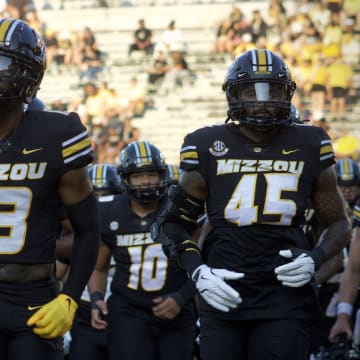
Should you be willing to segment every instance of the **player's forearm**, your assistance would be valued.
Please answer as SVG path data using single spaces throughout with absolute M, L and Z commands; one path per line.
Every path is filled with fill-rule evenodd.
M 341 279 L 339 290 L 339 302 L 346 302 L 350 304 L 354 304 L 357 293 L 358 286 L 360 282 L 360 273 L 351 268 L 348 263 Z
M 317 272 L 316 271 L 315 277 L 317 284 L 322 284 L 334 275 L 338 273 L 341 269 L 343 265 L 343 255 L 341 252 L 325 262 Z
M 322 249 L 325 255 L 325 260 L 328 260 L 334 256 L 339 254 L 349 242 L 351 238 L 351 223 L 348 217 L 344 217 L 333 223 L 326 228 L 322 234 L 319 241 L 319 245 Z
M 99 292 L 103 295 L 105 295 L 107 284 L 107 271 L 103 270 L 94 269 L 88 282 L 88 283 L 87 287 L 90 294 L 92 293 Z

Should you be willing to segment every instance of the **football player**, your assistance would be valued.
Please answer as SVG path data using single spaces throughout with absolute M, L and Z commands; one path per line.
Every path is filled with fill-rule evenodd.
M 192 360 L 193 348 L 195 336 L 195 319 L 193 298 L 196 291 L 193 283 L 178 267 L 175 261 L 167 259 L 163 252 L 161 244 L 151 239 L 149 230 L 166 198 L 166 165 L 159 149 L 149 142 L 142 141 L 129 144 L 121 151 L 118 170 L 123 188 L 123 195 L 105 198 L 99 205 L 102 227 L 101 234 L 102 240 L 97 264 L 89 282 L 89 290 L 93 306 L 92 315 L 92 325 L 97 329 L 107 328 L 110 359 L 163 360 Z M 112 254 L 115 261 L 115 271 L 111 287 L 111 294 L 106 304 L 104 298 L 109 260 Z
M 86 288 L 81 297 L 78 310 L 75 316 L 72 328 L 68 337 L 71 340 L 68 353 L 68 360 L 75 360 L 82 357 L 88 360 L 108 360 L 108 355 L 106 337 L 106 331 L 101 331 L 94 329 L 91 325 L 91 308 L 89 294 Z M 102 202 L 102 197 L 114 194 L 119 194 L 121 191 L 121 186 L 116 167 L 110 164 L 101 163 L 90 165 L 88 169 L 91 182 L 98 201 Z M 69 264 L 73 242 L 73 234 L 68 225 L 68 219 L 63 219 L 62 224 L 63 235 L 57 242 L 57 278 L 66 282 L 66 275 L 69 269 Z M 105 299 L 109 296 L 110 292 L 109 288 L 106 290 Z M 109 276 L 112 277 L 112 271 L 109 271 Z
M 360 195 L 360 169 L 359 164 L 350 158 L 343 158 L 339 159 L 335 165 L 335 169 L 337 177 L 337 181 L 343 196 L 345 200 L 351 209 L 353 209 L 355 204 L 358 199 Z
M 26 23 L 18 19 L 2 18 L 0 22 L 0 212 L 0 308 L 1 315 L 0 336 L 0 353 L 2 359 L 48 360 L 62 358 L 62 335 L 70 329 L 81 294 L 95 264 L 99 243 L 99 226 L 97 207 L 86 167 L 92 160 L 91 139 L 76 113 L 64 114 L 41 111 L 24 111 L 24 103 L 29 104 L 34 99 L 39 88 L 46 68 L 45 46 L 35 31 Z M 61 206 L 65 206 L 75 232 L 75 240 L 70 272 L 64 288 L 59 293 L 54 276 L 55 238 L 58 214 Z
M 346 333 L 349 339 L 352 337 L 352 321 L 355 314 L 353 310 L 354 305 L 358 306 L 359 299 L 358 296 L 358 287 L 360 283 L 360 266 L 359 262 L 360 246 L 360 202 L 359 198 L 360 184 L 360 169 L 358 163 L 349 158 L 345 158 L 338 160 L 335 166 L 340 189 L 352 212 L 354 232 L 350 245 L 349 254 L 346 264 L 345 269 L 340 282 L 337 309 L 337 316 L 336 321 L 330 331 L 329 339 L 332 343 L 338 341 L 341 334 Z
M 192 278 L 200 294 L 200 346 L 202 360 L 228 359 L 269 360 L 305 359 L 308 347 L 308 323 L 319 316 L 314 275 L 324 261 L 341 251 L 349 239 L 351 227 L 333 169 L 334 155 L 330 140 L 326 133 L 320 128 L 294 123 L 291 119 L 291 100 L 296 86 L 284 61 L 271 51 L 264 49 L 253 49 L 236 58 L 229 68 L 223 86 L 229 106 L 226 124 L 198 129 L 185 137 L 180 154 L 180 167 L 183 171 L 179 184 L 169 194 L 169 202 L 165 205 L 152 229 L 153 238 L 160 240 L 171 259 L 176 259 Z M 314 248 L 309 244 L 301 227 L 309 198 L 325 228 L 320 243 Z M 212 228 L 204 244 L 203 259 L 197 246 L 189 240 L 199 214 L 203 213 L 204 205 Z

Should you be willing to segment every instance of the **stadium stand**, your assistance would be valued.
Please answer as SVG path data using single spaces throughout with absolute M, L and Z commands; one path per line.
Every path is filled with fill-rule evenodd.
M 226 108 L 225 97 L 221 90 L 221 86 L 227 68 L 233 58 L 228 54 L 215 54 L 210 51 L 215 38 L 217 21 L 230 13 L 234 3 L 229 1 L 218 2 L 210 1 L 178 1 L 181 5 L 163 1 L 153 1 L 155 6 L 146 6 L 146 1 L 133 2 L 133 6 L 99 7 L 97 1 L 64 1 L 60 11 L 61 2 L 51 1 L 51 9 L 47 9 L 45 0 L 35 2 L 41 19 L 55 31 L 60 32 L 65 29 L 73 33 L 80 31 L 88 25 L 96 35 L 97 43 L 104 56 L 104 67 L 100 77 L 100 81 L 107 81 L 110 87 L 116 90 L 120 96 L 126 97 L 130 78 L 136 76 L 140 84 L 147 85 L 149 58 L 130 59 L 127 54 L 129 44 L 131 43 L 134 26 L 140 18 L 145 18 L 147 26 L 152 30 L 154 42 L 160 42 L 162 34 L 170 20 L 175 20 L 178 28 L 182 30 L 187 46 L 185 57 L 189 67 L 196 75 L 196 81 L 186 81 L 180 86 L 176 86 L 172 89 L 160 89 L 155 93 L 146 95 L 147 106 L 143 116 L 133 118 L 133 126 L 140 129 L 141 137 L 162 149 L 168 162 L 178 163 L 178 152 L 184 135 L 193 129 L 206 124 L 223 122 L 226 117 Z M 83 97 L 83 89 L 79 82 L 77 69 L 73 67 L 60 67 L 54 72 L 52 68 L 45 78 L 38 96 L 49 105 L 54 97 L 62 97 L 65 103 L 71 103 L 72 99 Z M 347 108 L 346 121 L 331 121 L 332 130 L 342 132 L 347 131 L 360 138 L 360 105 L 357 97 L 354 98 Z M 242 13 L 249 17 L 254 9 L 267 10 L 268 1 L 238 2 Z M 354 66 L 353 81 L 358 96 L 360 85 L 360 64 Z M 285 1 L 288 14 L 293 14 L 297 2 Z M 305 108 L 309 108 L 310 97 L 304 97 L 302 101 Z

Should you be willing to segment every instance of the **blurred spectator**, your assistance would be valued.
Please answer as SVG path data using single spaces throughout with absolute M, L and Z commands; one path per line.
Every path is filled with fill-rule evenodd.
M 50 71 L 52 70 L 52 65 L 55 64 L 56 66 L 56 59 L 58 48 L 58 43 L 57 36 L 56 32 L 49 28 L 45 30 L 44 41 L 46 48 L 46 56 L 47 66 Z
M 99 134 L 96 148 L 98 156 L 97 162 L 102 163 L 108 163 L 113 164 L 117 163 L 118 157 L 120 152 L 125 145 L 124 141 L 121 138 L 121 132 L 119 126 L 114 125 L 110 125 L 103 128 L 102 132 Z
M 26 13 L 30 10 L 35 9 L 35 7 L 32 0 L 7 0 L 7 7 L 6 11 L 8 12 L 10 17 L 21 19 L 26 21 Z
M 252 43 L 256 43 L 260 36 L 261 37 L 266 37 L 267 33 L 267 28 L 268 28 L 267 24 L 263 18 L 261 12 L 258 10 L 254 10 L 252 14 L 252 19 L 250 23 L 252 39 Z
M 326 88 L 328 76 L 327 62 L 326 64 L 324 57 L 319 57 L 314 60 L 312 69 L 312 73 L 310 77 L 311 89 L 310 88 L 312 111 L 315 114 L 323 114 L 325 109 L 326 95 Z
M 336 132 L 332 130 L 325 117 L 320 117 L 314 116 L 311 122 L 310 123 L 311 125 L 320 127 L 321 128 L 326 131 L 330 138 L 333 143 L 334 143 L 337 137 L 337 136 Z
M 133 51 L 143 51 L 145 54 L 150 55 L 152 54 L 154 48 L 154 44 L 152 42 L 152 34 L 151 30 L 146 27 L 144 18 L 138 21 L 139 27 L 135 30 L 133 35 L 134 39 L 134 43 L 130 44 L 128 52 L 129 57 Z
M 342 9 L 342 1 L 344 0 L 328 0 L 326 1 L 327 5 L 327 8 L 333 13 L 339 13 Z
M 345 12 L 348 18 L 351 18 L 355 22 L 360 13 L 360 1 L 356 0 L 343 0 L 343 9 Z
M 67 30 L 62 30 L 64 31 L 59 32 L 57 36 L 58 46 L 56 61 L 58 65 L 70 65 L 75 64 L 74 55 L 74 51 L 72 38 L 72 34 Z
M 99 95 L 98 88 L 95 83 L 89 82 L 84 85 L 84 101 L 86 112 L 86 121 L 85 125 L 86 125 L 91 135 L 96 136 L 102 131 L 103 123 L 103 98 Z
M 163 79 L 164 79 L 165 75 L 169 70 L 169 65 L 166 56 L 165 52 L 161 50 L 158 50 L 154 55 L 151 61 L 148 73 L 148 81 L 151 90 L 156 90 L 156 85 L 159 86 Z
M 103 71 L 103 63 L 102 54 L 100 50 L 94 45 L 89 44 L 85 44 L 82 53 L 81 62 L 79 72 L 79 78 L 80 82 L 85 78 L 91 81 L 96 80 L 99 72 Z
M 164 30 L 162 37 L 163 44 L 165 45 L 166 49 L 169 53 L 176 52 L 181 52 L 185 53 L 186 51 L 186 43 L 183 37 L 183 35 L 182 31 L 176 28 L 176 24 L 174 19 L 169 24 L 166 30 Z
M 221 53 L 226 53 L 226 49 L 227 37 L 228 32 L 231 27 L 232 22 L 229 18 L 225 18 L 220 21 L 217 26 L 216 33 L 216 37 L 211 49 L 212 53 L 218 53 L 223 54 Z
M 360 147 L 359 140 L 355 135 L 351 134 L 348 130 L 344 130 L 342 135 L 334 142 L 334 151 L 337 158 L 341 158 L 350 157 L 355 161 L 359 161 L 359 151 Z
M 347 17 L 344 21 L 344 27 L 341 39 L 341 53 L 344 60 L 347 64 L 354 66 L 359 65 L 360 61 L 360 42 L 354 29 L 355 21 L 352 17 Z
M 81 66 L 81 64 L 83 56 L 83 52 L 85 48 L 86 45 L 90 45 L 93 49 L 97 49 L 97 43 L 96 38 L 94 33 L 90 27 L 87 26 L 83 28 L 83 29 L 77 36 L 73 45 L 74 51 L 74 61 L 73 59 L 74 64 Z
M 140 84 L 137 78 L 138 77 L 132 77 L 130 80 L 130 86 L 127 92 L 128 104 L 128 114 L 133 117 L 133 116 L 137 116 L 139 117 L 143 115 L 145 108 L 145 96 L 146 92 L 144 86 Z
M 268 16 L 266 17 L 267 21 L 267 24 L 270 26 L 280 27 L 281 28 L 285 24 L 286 16 L 286 9 L 283 4 L 282 0 L 270 0 L 269 3 L 267 14 Z
M 173 61 L 172 65 L 167 73 L 166 73 L 162 87 L 165 93 L 168 93 L 178 87 L 182 87 L 186 83 L 193 84 L 196 78 L 196 76 L 189 67 L 184 55 L 180 53 L 176 53 L 173 57 Z
M 235 51 L 236 47 L 242 43 L 242 38 L 243 34 L 247 33 L 251 34 L 251 28 L 249 23 L 244 16 L 242 18 L 235 20 L 231 26 L 231 27 L 228 32 L 227 37 L 226 49 L 229 54 L 234 54 L 234 49 Z
M 55 97 L 50 105 L 50 109 L 53 111 L 66 111 L 67 109 L 67 104 L 63 103 L 63 99 L 59 96 L 58 96 L 56 97 Z
M 24 16 L 27 23 L 39 33 L 42 38 L 44 36 L 46 28 L 46 24 L 41 20 L 34 6 L 29 6 L 31 7 L 28 7 L 26 12 Z
M 351 66 L 350 66 L 344 62 L 341 56 L 336 56 L 331 59 L 331 62 L 328 68 L 327 95 L 330 102 L 330 115 L 332 118 L 332 120 L 346 120 L 345 114 L 346 110 L 347 100 L 347 96 L 355 96 L 355 90 L 353 86 L 353 72 Z
M 252 41 L 252 37 L 250 33 L 244 33 L 241 37 L 241 38 L 238 44 L 234 50 L 233 53 L 234 57 L 236 57 L 241 54 L 247 51 L 256 47 L 255 43 Z
M 323 34 L 323 44 L 322 53 L 327 57 L 340 56 L 340 47 L 342 35 L 342 28 L 340 24 L 340 19 L 338 13 L 332 13 L 330 18 L 330 22 L 326 25 Z

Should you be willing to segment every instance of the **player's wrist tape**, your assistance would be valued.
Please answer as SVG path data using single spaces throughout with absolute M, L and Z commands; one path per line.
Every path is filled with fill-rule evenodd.
M 350 303 L 346 302 L 339 302 L 337 305 L 337 314 L 346 314 L 350 316 L 352 315 L 353 307 Z
M 102 301 L 104 300 L 104 296 L 100 291 L 96 291 L 92 293 L 91 292 L 90 297 L 92 308 L 98 308 L 98 305 L 97 307 L 96 303 L 101 300 Z

